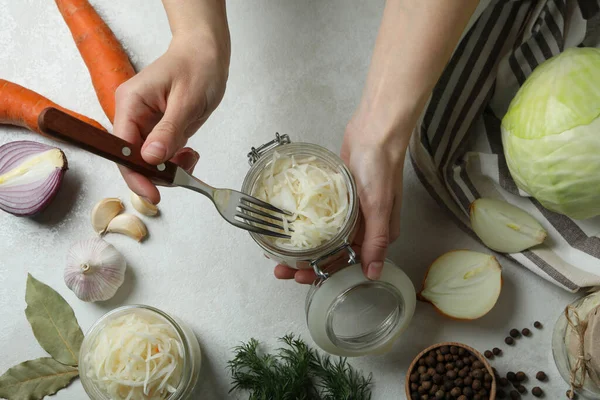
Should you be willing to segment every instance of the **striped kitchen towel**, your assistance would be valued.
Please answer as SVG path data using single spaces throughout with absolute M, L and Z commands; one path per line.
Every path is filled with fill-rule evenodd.
M 500 124 L 511 100 L 533 69 L 542 62 L 567 48 L 577 46 L 600 47 L 600 0 L 497 0 L 491 2 L 463 37 L 433 92 L 411 139 L 410 149 L 411 159 L 419 177 L 433 197 L 455 216 L 461 225 L 470 232 L 468 213 L 469 203 L 480 197 L 492 197 L 502 199 L 526 210 L 542 223 L 550 235 L 544 244 L 508 257 L 546 279 L 573 293 L 583 287 L 600 286 L 600 217 L 580 222 L 546 210 L 534 199 L 519 191 L 508 170 L 502 150 Z

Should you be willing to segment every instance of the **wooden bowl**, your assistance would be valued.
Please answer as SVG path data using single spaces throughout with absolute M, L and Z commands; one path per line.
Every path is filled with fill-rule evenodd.
M 406 398 L 409 400 L 419 400 L 417 399 L 412 399 L 410 391 L 410 376 L 415 368 L 417 367 L 418 360 L 420 359 L 429 352 L 437 349 L 443 346 L 453 346 L 462 348 L 474 355 L 484 366 L 488 372 L 492 377 L 492 383 L 489 395 L 489 400 L 495 400 L 496 398 L 497 382 L 491 366 L 488 361 L 483 355 L 476 350 L 464 344 L 455 342 L 443 342 L 430 346 L 418 354 L 410 364 L 405 380 L 405 386 Z

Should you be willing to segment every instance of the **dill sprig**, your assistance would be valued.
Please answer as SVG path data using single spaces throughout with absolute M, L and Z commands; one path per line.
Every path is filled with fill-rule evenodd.
M 290 334 L 278 339 L 286 345 L 277 349 L 274 354 L 264 354 L 259 351 L 259 341 L 252 339 L 234 348 L 235 354 L 234 358 L 227 363 L 231 372 L 233 388 L 229 391 L 249 391 L 249 400 L 369 400 L 371 396 L 370 389 L 372 376 L 365 377 L 350 366 L 345 358 L 339 358 L 334 361 L 328 356 L 322 356 L 316 351 L 308 347 L 306 343 Z

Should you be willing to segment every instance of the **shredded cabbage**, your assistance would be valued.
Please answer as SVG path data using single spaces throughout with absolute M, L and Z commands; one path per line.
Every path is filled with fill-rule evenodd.
M 177 334 L 172 327 L 157 317 L 137 312 L 116 318 L 108 323 L 98 334 L 85 358 L 88 367 L 86 373 L 111 400 L 162 400 L 168 398 L 176 389 L 182 374 L 183 349 Z
M 294 213 L 287 221 L 284 217 L 283 225 L 285 233 L 290 235 L 291 239 L 277 238 L 270 238 L 278 247 L 295 250 L 315 248 L 333 238 L 340 230 L 346 218 L 349 208 L 348 189 L 343 176 L 312 156 L 297 160 L 294 156 L 283 156 L 274 151 L 273 159 L 270 165 L 260 175 L 253 191 L 254 196 L 275 206 Z

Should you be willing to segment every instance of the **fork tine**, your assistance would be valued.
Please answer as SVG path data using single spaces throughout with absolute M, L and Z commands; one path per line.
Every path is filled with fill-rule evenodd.
M 240 198 L 240 201 L 245 201 L 263 208 L 289 216 L 293 215 L 292 213 L 284 210 L 282 210 L 270 204 L 250 196 L 244 195 Z
M 273 215 L 260 210 L 256 209 L 252 207 L 249 207 L 241 203 L 237 206 L 238 210 L 242 210 L 248 212 L 250 212 L 264 217 L 283 222 L 283 218 L 279 217 Z M 287 221 L 290 225 L 292 222 L 288 220 L 289 221 Z
M 284 230 L 283 226 L 278 225 L 249 215 L 244 213 L 236 213 L 235 216 L 241 218 L 245 220 L 259 224 L 277 229 Z
M 265 229 L 246 223 L 234 219 L 231 221 L 229 221 L 231 224 L 239 228 L 267 236 L 271 236 L 280 238 L 289 239 L 291 236 L 281 233 L 272 231 Z

